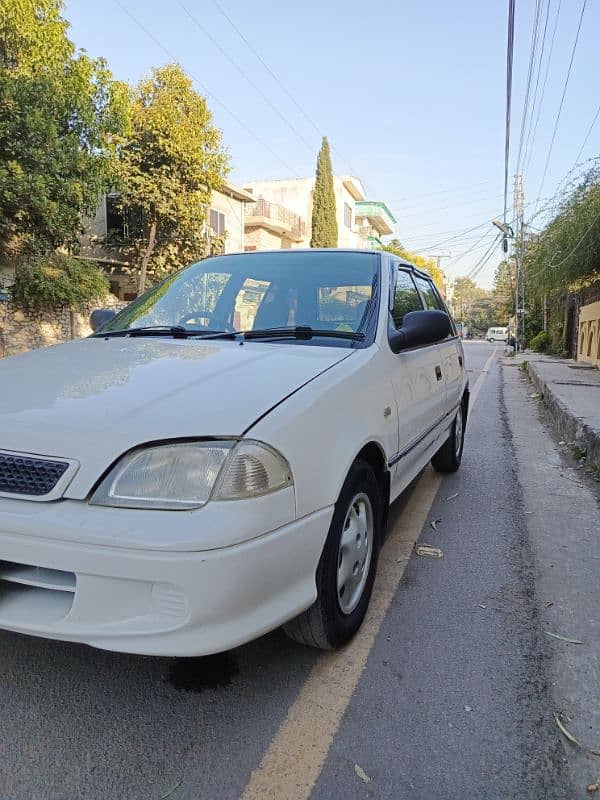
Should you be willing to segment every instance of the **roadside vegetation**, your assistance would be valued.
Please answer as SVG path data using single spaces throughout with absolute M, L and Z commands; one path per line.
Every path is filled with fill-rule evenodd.
M 124 256 L 139 272 L 139 291 L 185 263 L 221 250 L 224 238 L 211 235 L 205 223 L 211 191 L 220 188 L 228 172 L 228 156 L 205 102 L 178 65 L 163 66 L 133 88 L 115 80 L 106 62 L 78 51 L 69 37 L 61 0 L 3 0 L 0 13 L 0 268 L 16 276 L 11 295 L 13 303 L 30 309 L 76 307 L 102 296 L 108 286 L 102 272 L 93 262 L 76 259 L 85 219 L 93 216 L 104 193 L 117 193 L 119 208 L 127 223 L 128 237 L 109 244 L 121 247 Z
M 569 350 L 569 303 L 597 293 L 600 298 L 600 162 L 597 158 L 580 179 L 564 189 L 554 202 L 550 220 L 541 231 L 529 233 L 523 244 L 527 307 L 527 330 L 531 346 L 544 352 L 563 354 Z M 547 335 L 541 338 L 534 335 L 541 332 L 544 301 L 547 309 Z
M 417 267 L 429 273 L 433 279 L 436 286 L 440 289 L 444 289 L 444 276 L 442 271 L 437 265 L 434 259 L 424 257 L 409 250 L 397 239 L 393 239 L 387 244 L 380 249 L 394 254 L 407 261 L 413 264 Z

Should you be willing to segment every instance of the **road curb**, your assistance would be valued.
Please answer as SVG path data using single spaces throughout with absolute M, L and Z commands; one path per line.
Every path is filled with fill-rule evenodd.
M 536 369 L 536 362 L 526 362 L 528 374 L 539 392 L 545 404 L 551 413 L 555 427 L 562 439 L 570 444 L 576 444 L 586 451 L 586 458 L 588 466 L 600 467 L 600 436 L 598 431 L 588 425 L 574 414 L 552 389 L 550 382 L 544 380 Z

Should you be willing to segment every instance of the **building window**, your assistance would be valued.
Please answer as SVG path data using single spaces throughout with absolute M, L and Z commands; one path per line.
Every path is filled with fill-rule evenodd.
M 352 229 L 352 210 L 350 204 L 344 203 L 344 223 L 347 228 Z
M 225 222 L 225 214 L 224 214 L 212 208 L 210 209 L 209 220 L 210 227 L 214 235 L 219 236 L 223 235 L 226 229 Z

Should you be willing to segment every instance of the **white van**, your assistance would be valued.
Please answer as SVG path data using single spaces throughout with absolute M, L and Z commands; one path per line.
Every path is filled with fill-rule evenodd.
M 487 330 L 486 336 L 486 340 L 490 342 L 494 342 L 498 341 L 507 342 L 508 340 L 508 328 L 504 327 L 494 327 Z

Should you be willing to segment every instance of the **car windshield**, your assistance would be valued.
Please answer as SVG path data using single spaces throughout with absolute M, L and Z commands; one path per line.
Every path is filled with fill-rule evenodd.
M 194 264 L 171 276 L 125 308 L 101 329 L 101 333 L 147 328 L 159 333 L 161 329 L 176 328 L 196 332 L 200 335 L 221 332 L 253 332 L 302 326 L 314 330 L 316 340 L 320 331 L 329 333 L 328 339 L 319 340 L 319 344 L 351 346 L 350 334 L 367 332 L 375 315 L 379 256 L 373 253 L 315 251 L 309 252 L 262 252 L 213 257 Z M 313 340 L 299 337 L 298 342 L 306 343 Z M 340 333 L 339 340 L 332 332 Z

